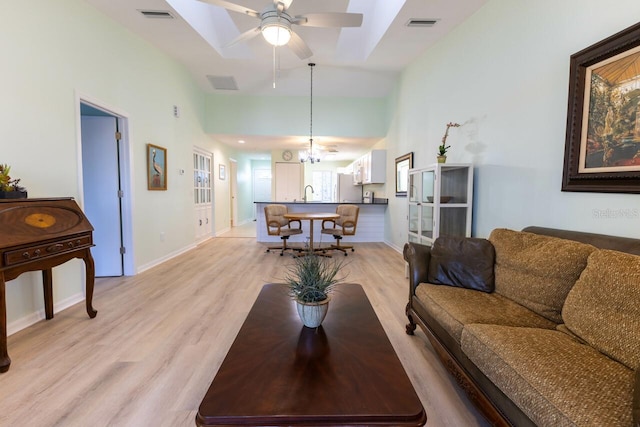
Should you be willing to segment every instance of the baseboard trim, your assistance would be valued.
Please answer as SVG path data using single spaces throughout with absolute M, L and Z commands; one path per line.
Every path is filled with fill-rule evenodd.
M 154 267 L 159 265 L 184 253 L 196 248 L 198 244 L 194 243 L 175 251 L 170 253 L 162 257 L 145 264 L 138 267 L 136 274 L 139 274 Z
M 7 337 L 22 330 L 46 318 L 45 312 L 44 308 L 16 320 L 7 325 Z M 77 293 L 63 300 L 54 302 L 54 314 L 58 313 L 78 303 L 85 301 L 85 293 Z

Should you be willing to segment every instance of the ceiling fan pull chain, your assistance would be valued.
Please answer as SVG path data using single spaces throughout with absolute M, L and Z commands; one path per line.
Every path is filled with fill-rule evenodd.
M 274 44 L 273 49 L 273 87 L 275 90 L 276 86 L 276 47 Z

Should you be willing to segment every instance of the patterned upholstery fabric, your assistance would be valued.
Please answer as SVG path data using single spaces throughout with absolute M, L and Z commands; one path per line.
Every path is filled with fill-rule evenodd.
M 610 250 L 598 250 L 589 257 L 587 266 L 574 287 L 569 293 L 562 314 L 566 327 L 572 332 L 598 350 L 632 369 L 640 370 L 640 256 L 632 255 Z
M 277 223 L 280 227 L 284 227 L 289 224 L 289 220 L 283 216 L 288 212 L 287 205 L 273 204 L 265 206 L 265 216 L 267 223 L 268 230 L 268 234 L 277 235 L 277 226 L 272 223 Z
M 496 251 L 495 280 L 495 291 L 556 323 L 562 323 L 561 312 L 566 296 L 585 267 L 589 254 L 595 250 L 593 246 L 564 239 L 504 229 L 494 229 L 489 238 Z
M 466 326 L 462 334 L 462 348 L 465 353 L 488 378 L 493 382 L 539 426 L 630 426 L 632 422 L 632 397 L 634 385 L 634 372 L 623 365 L 605 356 L 592 347 L 581 344 L 562 332 L 552 330 L 476 324 Z
M 487 293 L 460 288 L 422 283 L 416 288 L 416 296 L 422 303 L 425 308 L 459 344 L 464 325 L 475 323 L 483 323 L 516 326 L 523 326 L 553 329 L 556 324 L 538 315 L 526 308 L 495 293 Z
M 336 209 L 336 213 L 341 216 L 334 220 L 324 220 L 322 226 L 322 233 L 336 235 L 354 235 L 356 231 L 358 217 L 359 215 L 359 207 L 356 205 L 343 204 L 345 205 L 339 205 Z M 334 227 L 325 227 L 326 224 L 332 224 Z

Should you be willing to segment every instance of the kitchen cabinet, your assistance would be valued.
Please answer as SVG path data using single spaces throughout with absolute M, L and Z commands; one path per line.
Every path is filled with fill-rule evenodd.
M 355 185 L 366 184 L 384 184 L 386 181 L 386 150 L 372 150 L 352 163 L 354 182 Z
M 301 195 L 302 183 L 302 167 L 300 162 L 277 162 L 275 165 L 275 202 L 291 202 L 302 199 Z

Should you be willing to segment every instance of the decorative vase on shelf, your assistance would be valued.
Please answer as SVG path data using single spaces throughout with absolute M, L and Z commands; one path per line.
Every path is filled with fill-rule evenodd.
M 327 313 L 329 305 L 330 297 L 327 297 L 324 301 L 307 303 L 296 300 L 296 305 L 298 314 L 305 327 L 312 328 L 316 328 L 320 326 Z
M 447 156 L 445 155 L 438 155 L 437 158 L 437 162 L 440 163 L 446 163 Z

